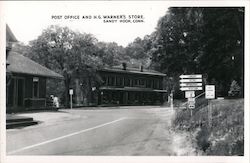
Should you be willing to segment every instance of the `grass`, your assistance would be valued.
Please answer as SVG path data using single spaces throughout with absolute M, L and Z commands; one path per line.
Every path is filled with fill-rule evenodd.
M 193 116 L 190 115 L 190 110 L 180 110 L 176 111 L 176 115 L 174 121 L 175 128 L 179 130 L 183 130 L 190 131 L 196 141 L 195 143 L 197 144 L 198 150 L 202 150 L 204 155 L 216 155 L 220 156 L 235 155 L 244 155 L 244 99 L 231 99 L 229 100 L 212 100 L 210 104 L 211 104 L 212 116 L 211 126 L 209 125 L 208 120 L 208 106 L 202 107 L 193 111 Z

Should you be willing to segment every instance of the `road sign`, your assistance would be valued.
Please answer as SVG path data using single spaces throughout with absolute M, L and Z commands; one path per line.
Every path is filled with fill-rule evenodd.
M 202 86 L 202 83 L 181 83 L 180 85 L 181 87 L 186 86 Z
M 190 101 L 195 103 L 195 98 L 188 98 L 189 103 Z
M 69 92 L 70 95 L 73 95 L 73 89 L 70 89 Z
M 185 91 L 185 98 L 190 98 L 195 97 L 195 92 L 193 91 Z
M 202 87 L 181 87 L 180 90 L 183 91 L 195 91 L 202 90 Z
M 215 85 L 206 85 L 205 88 L 205 98 L 208 99 L 214 99 L 215 97 Z
M 194 109 L 195 107 L 195 101 L 188 101 L 188 108 L 190 109 Z
M 202 82 L 202 79 L 181 79 L 180 82 L 183 83 L 188 82 L 186 83 L 198 82 Z
M 198 74 L 194 75 L 180 75 L 180 78 L 202 78 L 202 75 L 201 74 Z

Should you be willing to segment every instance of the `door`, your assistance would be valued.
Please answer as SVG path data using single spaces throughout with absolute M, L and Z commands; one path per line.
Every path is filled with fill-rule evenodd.
M 16 91 L 17 96 L 16 101 L 16 105 L 19 107 L 23 106 L 24 100 L 24 79 L 17 79 L 17 93 Z
M 14 89 L 13 90 L 13 106 L 16 107 L 22 107 L 24 104 L 24 78 L 13 78 Z
M 119 104 L 122 105 L 124 104 L 124 94 L 121 90 L 121 92 L 119 92 Z

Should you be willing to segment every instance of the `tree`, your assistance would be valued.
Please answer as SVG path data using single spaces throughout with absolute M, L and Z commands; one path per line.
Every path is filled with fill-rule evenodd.
M 91 73 L 87 70 L 88 66 L 95 68 L 99 62 L 99 58 L 95 54 L 96 47 L 95 45 L 97 41 L 93 36 L 89 34 L 85 34 L 77 33 L 73 31 L 66 27 L 56 26 L 52 25 L 42 32 L 42 34 L 35 40 L 30 43 L 32 52 L 33 52 L 30 57 L 38 62 L 43 65 L 61 74 L 64 76 L 64 92 L 65 105 L 68 106 L 69 104 L 69 97 L 68 93 L 70 88 L 70 84 L 75 73 L 80 70 L 86 73 Z
M 153 44 L 153 34 L 149 35 L 147 35 L 142 39 L 138 37 L 131 43 L 125 48 L 126 52 L 126 56 L 128 56 L 133 64 L 142 65 L 144 65 L 144 67 L 149 67 L 151 59 L 150 60 L 152 46 Z
M 233 80 L 230 86 L 230 90 L 228 91 L 228 95 L 233 97 L 237 96 L 236 97 L 240 95 L 241 93 L 241 89 L 237 82 L 238 81 Z
M 219 85 L 223 85 L 223 89 L 221 91 L 221 95 L 226 96 L 230 86 L 231 80 L 236 80 L 243 88 L 243 75 L 244 61 L 243 63 L 244 55 L 243 49 L 244 41 L 244 12 L 243 8 L 205 8 L 203 11 L 203 18 L 204 22 L 203 27 L 203 37 L 201 41 L 203 48 L 203 54 L 199 58 L 199 66 L 202 72 L 207 74 L 209 80 L 215 79 Z
M 189 73 L 194 73 L 199 71 L 197 68 L 197 58 L 201 52 L 199 48 L 199 40 L 201 36 L 200 33 L 202 20 L 201 15 L 202 10 L 197 8 L 198 9 L 192 8 L 170 8 L 166 15 L 159 20 L 157 28 L 157 50 L 153 54 L 152 58 L 153 62 L 159 62 L 160 66 L 160 70 L 166 73 L 171 76 L 175 76 L 176 74 Z
M 153 53 L 152 54 L 152 61 L 151 66 L 165 73 L 169 76 L 173 77 L 177 79 L 180 74 L 189 74 L 200 73 L 207 78 L 208 84 L 214 79 L 218 84 L 217 89 L 221 85 L 220 95 L 226 96 L 232 80 L 236 80 L 242 88 L 244 85 L 243 66 L 244 52 L 243 54 L 244 30 L 244 8 L 183 8 L 169 8 L 168 13 L 159 20 L 156 31 L 156 45 Z
M 113 43 L 98 42 L 97 44 L 98 50 L 97 54 L 98 56 L 101 60 L 103 64 L 103 66 L 107 66 L 112 67 L 110 66 L 120 65 L 122 62 L 130 60 L 129 59 L 125 54 L 125 50 L 121 45 L 120 47 L 117 43 L 111 42 Z

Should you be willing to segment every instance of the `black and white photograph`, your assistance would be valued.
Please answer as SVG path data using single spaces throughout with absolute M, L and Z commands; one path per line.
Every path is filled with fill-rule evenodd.
M 86 162 L 95 162 L 96 158 L 100 162 L 110 162 L 104 159 L 112 158 L 113 162 L 126 162 L 124 158 L 128 158 L 127 162 L 168 162 L 174 161 L 187 162 L 249 162 L 249 73 L 249 26 L 249 1 L 230 2 L 224 1 L 214 2 L 182 1 L 45 1 L 0 1 L 1 28 L 5 44 L 1 45 L 1 69 L 1 92 L 1 162 L 55 162 L 55 156 L 66 162 L 83 162 L 88 155 Z M 46 156 L 46 160 L 40 160 L 41 156 Z

